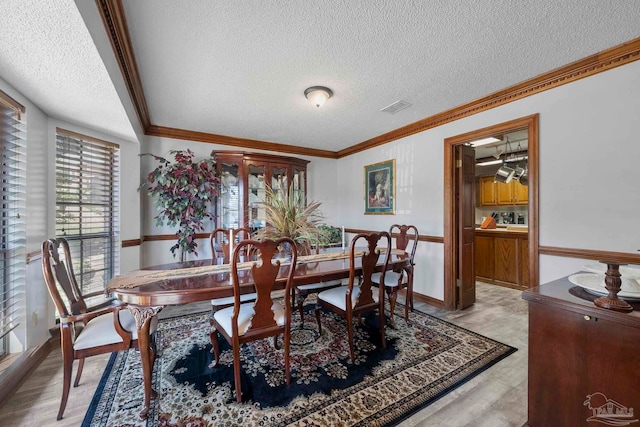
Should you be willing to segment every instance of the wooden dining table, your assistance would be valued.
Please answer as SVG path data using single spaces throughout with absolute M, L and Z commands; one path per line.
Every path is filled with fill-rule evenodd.
M 142 365 L 144 388 L 144 405 L 139 417 L 146 420 L 150 405 L 150 400 L 158 395 L 151 385 L 154 356 L 151 350 L 150 327 L 151 319 L 168 305 L 179 305 L 225 297 L 233 296 L 233 286 L 228 268 L 222 272 L 216 271 L 192 276 L 172 277 L 171 270 L 192 269 L 187 271 L 198 271 L 198 268 L 204 269 L 217 263 L 209 259 L 205 259 L 157 265 L 127 274 L 135 282 L 136 273 L 143 275 L 151 271 L 158 271 L 158 278 L 137 286 L 117 287 L 109 287 L 117 299 L 126 304 L 136 322 L 139 349 Z M 340 279 L 349 277 L 350 267 L 348 256 L 343 253 L 341 259 L 326 259 L 298 262 L 294 276 L 294 286 Z M 239 272 L 240 289 L 242 293 L 249 293 L 254 291 L 250 268 Z M 408 258 L 393 250 L 387 269 L 399 268 L 406 264 Z M 276 282 L 276 287 L 284 288 L 290 265 L 282 264 Z M 355 257 L 354 273 L 358 275 L 362 273 L 361 258 Z M 382 260 L 377 269 L 382 270 Z

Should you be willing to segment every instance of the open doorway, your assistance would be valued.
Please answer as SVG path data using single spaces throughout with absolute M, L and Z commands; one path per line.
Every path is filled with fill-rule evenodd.
M 512 251 L 515 259 L 521 263 L 516 272 L 520 286 L 538 286 L 538 115 L 536 114 L 445 139 L 444 144 L 444 196 L 445 214 L 444 221 L 445 275 L 444 304 L 449 311 L 464 308 L 475 302 L 476 250 L 480 250 L 483 254 L 496 251 L 501 254 L 506 250 Z M 526 175 L 518 170 L 518 185 L 523 186 L 527 201 L 526 206 L 506 210 L 497 206 L 507 206 L 506 200 L 500 205 L 495 201 L 495 212 L 502 229 L 508 227 L 513 218 L 512 228 L 526 225 L 526 231 L 519 230 L 523 241 L 515 242 L 513 248 L 509 248 L 507 239 L 496 240 L 501 247 L 488 247 L 485 240 L 479 239 L 477 248 L 475 235 L 478 220 L 483 218 L 484 207 L 491 209 L 486 200 L 482 209 L 476 210 L 482 196 L 479 177 L 475 173 L 476 168 L 489 177 L 492 169 L 480 170 L 487 167 L 491 156 L 495 157 L 497 167 L 505 166 L 516 174 L 515 166 L 526 166 Z M 518 159 L 518 135 L 522 138 L 526 133 L 526 163 Z M 491 137 L 496 139 L 485 148 L 478 146 L 477 151 L 471 146 L 471 142 Z M 498 275 L 496 283 L 503 285 L 510 283 Z M 496 178 L 504 179 L 497 174 L 487 180 L 493 183 Z M 518 213 L 526 224 L 518 224 Z M 520 141 L 520 151 L 523 151 L 524 141 Z M 519 187 L 514 185 L 515 189 L 510 189 L 512 195 Z M 473 167 L 469 167 L 465 162 L 473 162 Z M 474 179 L 474 185 L 468 185 L 470 179 Z M 514 180 L 512 176 L 504 181 Z M 506 139 L 512 139 L 507 145 Z M 475 220 L 470 220 L 471 214 Z

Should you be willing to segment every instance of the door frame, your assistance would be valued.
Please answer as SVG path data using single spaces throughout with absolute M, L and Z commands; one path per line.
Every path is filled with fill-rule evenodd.
M 539 207 L 538 200 L 539 188 L 538 184 L 539 160 L 539 113 L 523 117 L 444 139 L 444 287 L 444 307 L 448 310 L 455 310 L 457 305 L 456 296 L 456 271 L 458 244 L 456 237 L 457 229 L 456 217 L 457 207 L 454 185 L 456 181 L 455 177 L 456 171 L 455 146 L 500 133 L 504 133 L 526 128 L 528 132 L 528 175 L 529 179 L 528 192 L 529 199 L 528 210 L 528 229 L 529 283 L 530 287 L 538 286 L 539 276 L 539 261 L 538 257 L 539 235 Z

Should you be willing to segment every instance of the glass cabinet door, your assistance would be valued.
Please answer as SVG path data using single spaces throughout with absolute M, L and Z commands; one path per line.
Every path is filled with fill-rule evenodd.
M 220 226 L 223 228 L 238 228 L 240 223 L 241 215 L 240 211 L 241 207 L 239 180 L 240 180 L 238 164 L 227 164 L 223 163 L 220 168 L 220 178 L 221 184 L 220 199 Z
M 265 227 L 265 215 L 264 208 L 260 204 L 265 198 L 265 176 L 266 166 L 262 165 L 256 165 L 250 164 L 248 167 L 248 176 L 247 185 L 248 189 L 247 194 L 248 198 L 247 203 L 248 226 L 252 233 L 261 228 Z
M 293 195 L 291 195 L 297 199 L 295 200 L 301 200 L 302 204 L 306 207 L 306 196 L 305 192 L 306 186 L 306 169 L 294 167 L 292 177 L 292 185 Z
M 287 193 L 289 184 L 288 181 L 288 167 L 279 165 L 271 165 L 271 187 L 275 194 L 282 192 Z

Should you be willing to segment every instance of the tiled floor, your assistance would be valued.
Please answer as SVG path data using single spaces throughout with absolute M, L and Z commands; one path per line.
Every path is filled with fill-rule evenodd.
M 417 303 L 415 308 L 517 348 L 518 351 L 403 422 L 400 426 L 491 426 L 522 426 L 526 420 L 527 406 L 527 304 L 521 299 L 519 291 L 479 283 L 477 287 L 477 303 L 470 308 L 456 313 L 439 310 L 425 304 Z M 63 420 L 55 422 L 62 384 L 62 366 L 60 352 L 54 350 L 25 382 L 11 399 L 0 410 L 0 426 L 50 426 L 63 427 L 80 425 L 110 355 L 96 356 L 86 360 L 80 387 L 72 388 Z M 164 316 L 174 316 L 185 310 L 199 311 L 208 309 L 208 302 L 184 307 L 169 307 L 160 314 Z M 401 317 L 395 320 L 399 322 L 404 321 Z

